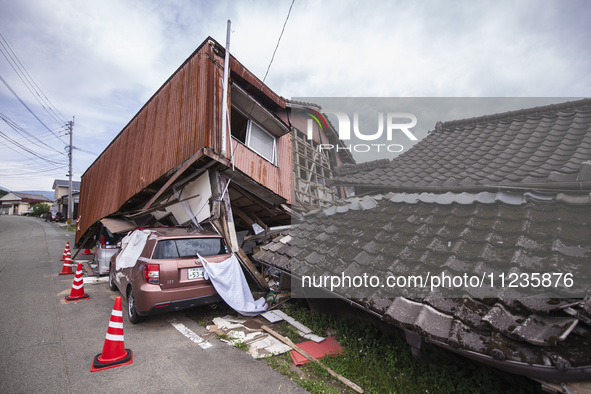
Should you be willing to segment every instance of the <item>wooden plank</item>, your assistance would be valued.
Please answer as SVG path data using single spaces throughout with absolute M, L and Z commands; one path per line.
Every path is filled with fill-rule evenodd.
M 248 216 L 248 215 L 235 205 L 232 208 L 232 212 L 239 216 L 241 218 L 251 226 L 257 222 L 252 218 Z
M 263 325 L 262 329 L 281 341 L 286 344 L 309 360 L 316 363 L 322 367 L 334 377 L 358 393 L 364 393 L 362 388 L 343 376 L 337 373 L 309 354 L 303 350 L 293 343 L 290 339 L 283 336 L 265 325 Z
M 253 212 L 250 213 L 255 220 L 257 224 L 259 224 L 265 231 L 265 233 L 268 229 L 268 226 Z
M 275 212 L 268 208 L 262 203 L 261 203 L 256 199 L 258 198 L 251 195 L 246 191 L 238 187 L 233 187 L 233 191 L 234 190 L 241 195 L 246 198 L 250 201 L 255 205 L 259 207 L 263 210 L 268 214 L 272 216 L 273 215 L 275 215 Z
M 304 216 L 295 211 L 291 209 L 291 208 L 284 204 L 281 204 L 281 207 L 291 216 L 297 220 L 301 220 L 303 217 Z
M 284 320 L 297 329 L 305 334 L 309 334 L 313 331 L 311 329 L 304 325 L 282 311 L 278 310 L 274 312 L 274 313 L 281 317 Z
M 249 271 L 253 274 L 254 278 L 265 291 L 269 291 L 270 289 L 268 283 L 264 279 L 262 275 L 257 271 L 255 266 L 239 246 L 237 253 L 240 258 Z
M 178 178 L 182 174 L 193 164 L 199 159 L 203 156 L 203 150 L 200 149 L 190 158 L 186 161 L 182 165 L 167 181 L 153 197 L 143 206 L 141 210 L 148 210 L 151 206 Z
M 156 211 L 161 210 L 169 206 L 179 203 L 185 202 L 200 196 L 200 194 L 197 194 L 186 198 L 178 200 L 176 198 L 171 201 L 167 202 L 151 208 L 147 210 L 143 210 L 136 213 L 128 213 L 130 214 L 125 213 L 126 217 L 131 219 Z

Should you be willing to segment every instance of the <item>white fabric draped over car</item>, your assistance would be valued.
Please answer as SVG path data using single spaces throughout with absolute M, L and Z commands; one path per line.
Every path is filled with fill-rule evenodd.
M 116 259 L 116 270 L 133 267 L 136 263 L 141 254 L 144 247 L 151 233 L 149 230 L 136 230 L 124 237 L 121 242 L 121 250 Z
M 233 254 L 230 258 L 218 263 L 210 263 L 200 255 L 197 256 L 201 261 L 204 267 L 205 279 L 209 279 L 218 293 L 227 304 L 239 313 L 245 316 L 255 316 L 267 310 L 268 306 L 264 298 L 262 297 L 255 301 L 253 297 L 237 258 Z

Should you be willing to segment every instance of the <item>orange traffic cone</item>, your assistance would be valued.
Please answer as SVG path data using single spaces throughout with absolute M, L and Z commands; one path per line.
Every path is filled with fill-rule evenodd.
M 82 254 L 82 255 L 87 256 L 92 254 L 90 250 L 91 249 L 85 249 L 83 253 Z
M 89 299 L 90 297 L 84 293 L 83 280 L 82 263 L 78 263 L 78 264 L 70 295 L 65 297 L 66 302 L 71 302 L 81 300 Z
M 65 259 L 62 269 L 62 271 L 57 275 L 67 275 L 74 274 L 74 272 L 72 270 L 72 266 L 70 252 L 68 249 Z
M 90 372 L 94 372 L 133 363 L 132 350 L 124 348 L 123 322 L 122 317 L 122 303 L 120 295 L 115 301 L 107 331 L 102 353 L 94 357 Z
M 69 242 L 66 242 L 66 245 L 61 259 L 59 260 L 61 261 L 65 261 L 65 258 L 68 251 L 70 251 L 69 246 Z

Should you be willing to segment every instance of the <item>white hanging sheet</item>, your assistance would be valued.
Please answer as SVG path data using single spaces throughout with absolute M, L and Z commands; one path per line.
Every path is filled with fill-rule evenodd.
M 245 316 L 255 316 L 267 310 L 268 306 L 264 298 L 262 297 L 255 301 L 243 273 L 237 258 L 233 254 L 230 258 L 218 263 L 211 263 L 206 260 L 202 256 L 198 255 L 199 259 L 202 261 L 205 273 L 205 279 L 209 279 L 218 293 L 227 304 L 239 313 Z
M 149 230 L 136 230 L 122 239 L 121 246 L 121 250 L 116 259 L 116 270 L 120 270 L 124 268 L 130 268 L 134 266 L 142 251 L 151 233 Z

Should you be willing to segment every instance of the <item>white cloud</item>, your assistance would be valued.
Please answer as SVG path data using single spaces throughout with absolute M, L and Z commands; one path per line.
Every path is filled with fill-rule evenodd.
M 266 81 L 273 90 L 285 97 L 308 96 L 589 96 L 591 89 L 591 60 L 587 46 L 591 8 L 585 1 L 534 0 L 514 1 L 443 1 L 431 0 L 382 2 L 296 0 L 283 37 Z M 75 146 L 99 154 L 149 98 L 208 35 L 225 45 L 226 19 L 232 19 L 231 51 L 239 60 L 262 80 L 292 1 L 158 1 L 0 0 L 0 22 L 1 30 L 35 78 L 68 119 L 76 115 Z M 29 116 L 4 86 L 0 84 L 1 109 L 33 131 L 41 127 L 35 120 L 23 121 Z M 0 73 L 36 113 L 44 113 L 1 57 Z M 75 151 L 75 173 L 79 176 L 93 161 L 94 155 Z M 1 155 L 13 155 L 0 144 Z M 6 125 L 0 124 L 0 131 L 10 132 Z

